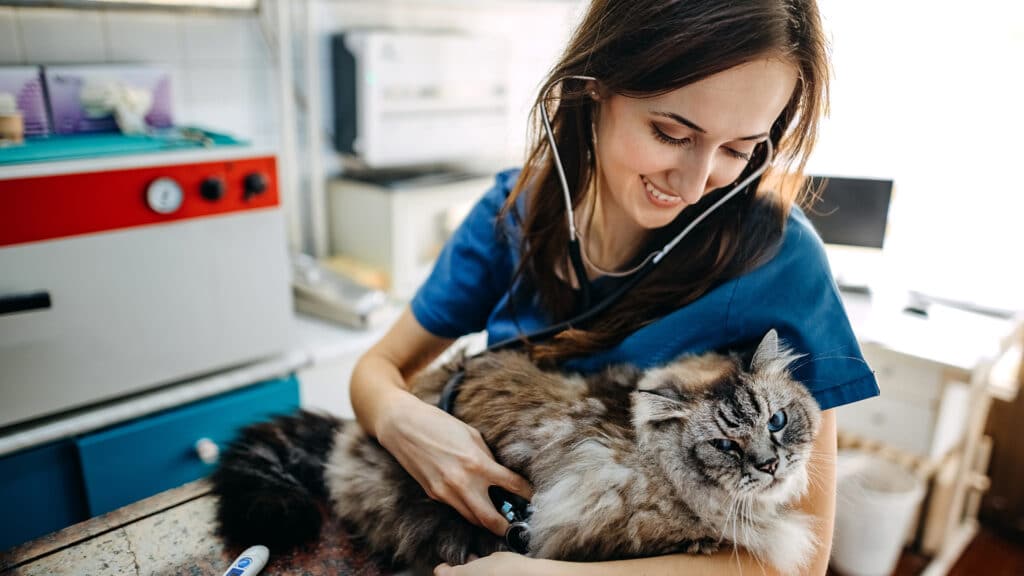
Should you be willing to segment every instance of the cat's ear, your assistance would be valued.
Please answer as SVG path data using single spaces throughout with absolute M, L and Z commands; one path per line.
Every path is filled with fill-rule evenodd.
M 642 379 L 637 388 L 634 404 L 634 418 L 636 423 L 651 422 L 656 422 L 687 417 L 691 411 L 682 387 L 671 377 L 663 373 L 649 375 L 647 378 Z
M 756 349 L 750 362 L 750 372 L 769 371 L 781 371 L 787 369 L 792 362 L 801 356 L 792 352 L 780 339 L 776 330 L 772 328 L 762 339 Z
M 639 389 L 638 391 L 643 393 L 655 395 L 667 400 L 678 403 L 682 403 L 684 401 L 683 396 L 679 388 L 669 384 L 668 384 L 652 389 Z
M 779 342 L 778 335 L 775 329 L 771 329 L 762 339 L 754 353 L 750 365 L 750 369 L 753 373 L 766 367 L 779 356 Z

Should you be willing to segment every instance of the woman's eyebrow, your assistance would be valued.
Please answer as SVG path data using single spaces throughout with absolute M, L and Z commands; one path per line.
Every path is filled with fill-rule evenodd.
M 684 117 L 673 112 L 652 110 L 650 112 L 655 115 L 665 117 L 673 120 L 681 124 L 697 131 L 703 134 L 707 134 L 706 130 Z M 768 136 L 768 133 L 762 133 L 754 135 L 737 138 L 735 140 L 749 141 L 762 139 Z

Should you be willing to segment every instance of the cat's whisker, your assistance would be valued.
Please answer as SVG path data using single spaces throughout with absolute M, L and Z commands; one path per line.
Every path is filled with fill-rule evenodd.
M 745 539 L 749 542 L 752 540 L 750 532 L 756 532 L 756 527 L 753 523 L 753 511 L 754 499 L 752 494 L 747 500 L 746 503 L 747 512 L 744 524 Z M 761 569 L 762 575 L 766 575 L 767 573 L 765 567 L 758 554 L 748 548 L 747 553 L 755 559 Z
M 795 363 L 788 368 L 792 371 L 795 371 L 801 367 L 818 360 L 831 359 L 849 359 L 858 361 L 862 363 L 867 364 L 862 358 L 852 356 L 837 354 L 847 349 L 847 346 L 839 346 L 830 350 L 826 350 L 814 355 L 804 355 L 799 358 L 800 363 Z
M 809 480 L 814 481 L 820 481 L 824 479 L 821 476 L 822 472 L 811 466 L 805 466 L 805 472 Z
M 818 361 L 842 359 L 855 361 L 867 365 L 868 363 L 861 358 L 855 356 L 841 355 L 820 355 L 804 359 L 790 367 L 790 370 L 794 372 L 808 365 Z
M 821 479 L 812 474 L 808 473 L 807 478 L 809 484 L 819 492 L 824 489 L 823 481 L 822 483 Z
M 733 514 L 733 508 L 738 499 L 738 494 L 731 494 L 727 506 L 725 515 L 719 537 L 719 543 L 725 538 L 725 531 L 727 530 L 729 522 Z
M 742 560 L 739 553 L 739 540 L 737 537 L 737 524 L 739 520 L 740 509 L 738 505 L 736 515 L 734 516 L 733 523 L 733 557 L 735 557 L 740 576 L 742 576 Z

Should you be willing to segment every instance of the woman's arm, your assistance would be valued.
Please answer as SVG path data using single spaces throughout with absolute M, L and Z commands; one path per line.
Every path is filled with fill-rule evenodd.
M 453 340 L 441 338 L 433 335 L 423 328 L 407 308 L 384 337 L 360 357 L 352 373 L 350 385 L 350 397 L 357 420 L 362 427 L 374 437 L 379 437 L 379 429 L 385 419 L 391 415 L 393 407 L 410 399 L 417 400 L 409 391 L 408 380 L 421 369 L 426 366 L 452 344 Z
M 451 344 L 452 340 L 434 336 L 421 326 L 408 308 L 384 337 L 360 358 L 353 372 L 350 389 L 351 400 L 360 425 L 380 442 L 423 488 L 430 498 L 450 504 L 467 520 L 502 535 L 509 525 L 489 500 L 488 486 L 499 485 L 528 499 L 531 495 L 529 484 L 514 472 L 496 463 L 479 432 L 434 406 L 421 401 L 408 390 L 408 379 L 429 363 Z
M 754 557 L 742 550 L 738 554 L 728 550 L 709 556 L 674 555 L 618 561 L 589 563 L 576 563 L 529 559 L 515 554 L 503 553 L 490 556 L 460 567 L 439 566 L 435 572 L 438 576 L 506 575 L 527 574 L 542 576 L 609 576 L 642 574 L 646 576 L 675 575 L 720 575 L 745 573 L 755 575 L 784 576 L 769 566 L 758 562 Z M 819 543 L 804 574 L 821 576 L 826 573 L 830 556 L 835 515 L 836 488 L 835 469 L 837 445 L 835 415 L 833 409 L 823 412 L 821 429 L 813 447 L 813 456 L 809 464 L 810 486 L 808 492 L 796 507 L 818 519 L 817 535 Z

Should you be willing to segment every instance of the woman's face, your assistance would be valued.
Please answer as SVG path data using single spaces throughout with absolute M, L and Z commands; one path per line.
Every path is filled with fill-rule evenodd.
M 654 229 L 668 224 L 688 205 L 693 204 L 710 191 L 728 185 L 738 178 L 757 144 L 767 139 L 770 127 L 788 102 L 796 83 L 796 70 L 792 65 L 773 59 L 759 59 L 730 69 L 695 83 L 656 97 L 640 99 L 613 94 L 601 101 L 596 126 L 597 131 L 598 181 L 602 210 L 616 228 Z

